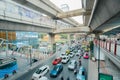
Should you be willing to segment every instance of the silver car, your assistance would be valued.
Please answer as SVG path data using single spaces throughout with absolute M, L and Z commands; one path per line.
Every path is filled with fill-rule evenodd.
M 71 60 L 68 66 L 69 71 L 70 70 L 75 70 L 73 69 L 77 68 L 77 61 L 75 60 Z

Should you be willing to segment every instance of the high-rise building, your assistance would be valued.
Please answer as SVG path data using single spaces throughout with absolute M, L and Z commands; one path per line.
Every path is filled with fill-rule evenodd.
M 69 11 L 69 7 L 68 4 L 62 4 L 61 7 L 62 10 L 65 11 Z

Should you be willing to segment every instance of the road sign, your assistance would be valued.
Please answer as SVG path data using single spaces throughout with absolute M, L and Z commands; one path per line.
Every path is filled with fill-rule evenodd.
M 113 76 L 111 75 L 106 74 L 102 73 L 99 73 L 99 80 L 113 80 Z

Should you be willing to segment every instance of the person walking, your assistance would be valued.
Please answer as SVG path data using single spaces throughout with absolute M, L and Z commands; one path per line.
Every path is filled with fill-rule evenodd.
M 61 80 L 64 80 L 63 76 L 61 76 Z

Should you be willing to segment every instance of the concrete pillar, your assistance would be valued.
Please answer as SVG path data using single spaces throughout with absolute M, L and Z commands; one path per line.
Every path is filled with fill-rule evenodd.
M 74 40 L 77 41 L 77 36 L 78 35 L 74 34 Z
M 53 50 L 53 44 L 55 43 L 55 39 L 53 38 L 55 38 L 55 34 L 49 33 L 49 42 L 51 46 L 52 52 Z
M 109 41 L 109 52 L 111 52 L 111 41 Z
M 117 44 L 117 42 L 115 42 L 114 53 L 115 57 L 116 56 Z
M 69 47 L 71 44 L 70 33 L 69 35 L 68 33 L 68 38 L 67 36 Z
M 8 31 L 6 31 L 6 56 L 8 56 Z

